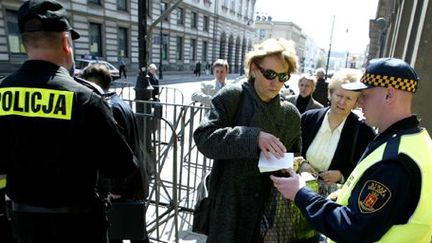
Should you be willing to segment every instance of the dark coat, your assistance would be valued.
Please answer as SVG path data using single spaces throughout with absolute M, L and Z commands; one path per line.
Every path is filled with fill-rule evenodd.
M 299 153 L 301 149 L 300 124 L 300 116 L 296 108 L 290 103 L 281 101 L 279 96 L 266 103 L 261 101 L 254 89 L 248 82 L 241 85 L 232 85 L 220 90 L 212 100 L 212 108 L 208 115 L 194 132 L 194 138 L 198 149 L 206 156 L 214 159 L 209 188 L 210 208 L 210 219 L 209 234 L 207 242 L 260 242 L 260 225 L 264 204 L 272 185 L 268 174 L 260 174 L 257 165 L 260 152 L 257 143 L 258 134 L 262 131 L 278 136 L 289 152 Z
M 155 100 L 156 98 L 159 94 L 159 82 L 158 78 L 154 75 L 152 73 L 148 72 L 149 80 L 150 84 L 154 87 L 153 88 L 152 96 Z
M 148 169 L 144 159 L 143 149 L 140 140 L 140 135 L 138 128 L 137 119 L 131 107 L 114 92 L 111 92 L 104 95 L 109 103 L 115 120 L 118 124 L 120 130 L 129 146 L 132 150 L 136 158 L 136 161 L 140 169 L 133 174 L 125 178 L 111 179 L 102 178 L 101 180 L 107 188 L 104 189 L 114 194 L 119 194 L 122 196 L 122 200 L 127 200 L 131 199 L 138 200 L 143 200 L 148 196 L 149 188 L 149 180 L 147 172 Z
M 358 116 L 352 112 L 348 116 L 342 130 L 340 138 L 333 158 L 330 165 L 329 170 L 340 170 L 346 180 L 357 163 L 367 146 L 373 139 L 375 136 L 374 130 L 362 121 L 360 121 Z M 302 136 L 302 156 L 307 160 L 306 153 L 313 140 L 318 132 L 326 114 L 329 108 L 323 108 L 319 109 L 311 110 L 304 113 L 301 118 Z M 357 140 L 353 142 L 356 131 L 357 130 Z
M 309 110 L 314 109 L 322 108 L 323 106 L 322 104 L 317 101 L 311 96 L 307 105 L 305 111 Z M 299 95 L 291 95 L 287 97 L 286 100 L 297 106 L 297 102 Z
M 328 84 L 324 78 L 320 79 L 318 79 L 316 84 L 316 88 L 312 95 L 314 99 L 326 107 L 329 106 L 328 93 Z

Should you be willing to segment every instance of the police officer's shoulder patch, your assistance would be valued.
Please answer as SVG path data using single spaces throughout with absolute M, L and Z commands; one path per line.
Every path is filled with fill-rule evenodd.
M 377 212 L 385 206 L 391 198 L 392 194 L 388 187 L 381 183 L 373 180 L 369 180 L 365 182 L 358 198 L 358 205 L 361 213 L 366 214 Z

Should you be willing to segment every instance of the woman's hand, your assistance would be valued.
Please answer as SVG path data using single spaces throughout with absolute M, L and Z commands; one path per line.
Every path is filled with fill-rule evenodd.
M 305 160 L 301 162 L 299 172 L 308 172 L 312 174 L 312 175 L 316 177 L 319 173 Z
M 319 177 L 327 184 L 332 184 L 337 182 L 341 180 L 342 176 L 341 172 L 338 170 L 329 170 L 327 171 L 326 171 L 319 173 Z
M 278 138 L 273 135 L 272 134 L 261 131 L 258 136 L 258 145 L 259 149 L 263 152 L 265 157 L 270 160 L 270 154 L 272 154 L 278 159 L 283 157 L 286 150 L 285 146 L 280 142 L 279 138 Z

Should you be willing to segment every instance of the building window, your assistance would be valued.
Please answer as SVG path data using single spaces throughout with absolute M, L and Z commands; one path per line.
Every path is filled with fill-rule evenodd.
M 191 39 L 191 60 L 194 61 L 196 60 L 196 56 L 197 44 L 196 39 Z
M 242 13 L 242 9 L 243 5 L 242 7 L 243 3 L 243 0 L 240 0 L 238 7 L 238 13 L 241 14 Z
M 183 60 L 183 37 L 177 36 L 176 41 L 176 59 L 179 60 Z
M 164 2 L 161 2 L 161 15 L 166 11 L 168 7 L 168 3 Z M 168 15 L 163 19 L 166 21 L 168 21 L 168 16 L 170 15 Z
M 118 10 L 127 11 L 127 0 L 117 0 L 117 8 Z
M 90 23 L 89 34 L 90 54 L 90 55 L 94 56 L 98 56 L 101 57 L 102 55 L 102 41 L 101 24 L 94 23 Z
M 88 3 L 97 4 L 97 5 L 101 5 L 101 1 L 99 0 L 88 0 Z
M 162 59 L 164 60 L 168 60 L 168 36 L 167 34 L 163 34 L 162 43 L 163 47 L 162 45 Z
M 203 30 L 207 32 L 209 31 L 209 18 L 208 16 L 204 16 L 203 19 Z
M 177 24 L 180 25 L 184 25 L 184 9 L 182 8 L 177 8 Z
M 8 34 L 8 39 L 9 51 L 12 53 L 25 53 L 25 51 L 21 37 L 18 26 L 17 13 L 16 11 L 11 11 L 7 10 L 6 13 L 7 26 Z
M 224 7 L 228 7 L 228 0 L 223 0 L 223 2 L 222 6 Z
M 235 11 L 235 0 L 231 0 L 231 10 L 234 11 Z
M 198 16 L 196 12 L 192 12 L 192 16 L 191 27 L 193 28 L 197 28 L 198 22 Z
M 202 51 L 203 49 L 202 54 L 202 59 L 207 61 L 208 56 L 207 51 L 208 53 L 208 43 L 207 41 L 203 41 L 202 46 L 203 44 Z
M 128 29 L 126 28 L 119 27 L 118 30 L 118 55 L 121 57 L 128 57 Z

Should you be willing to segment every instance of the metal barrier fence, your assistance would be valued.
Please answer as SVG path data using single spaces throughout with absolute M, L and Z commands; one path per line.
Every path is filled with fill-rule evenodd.
M 155 162 L 154 173 L 151 180 L 147 214 L 147 229 L 151 240 L 159 242 L 179 242 L 180 233 L 191 229 L 196 195 L 195 191 L 203 176 L 210 170 L 212 161 L 201 154 L 197 149 L 193 139 L 193 132 L 209 108 L 193 104 L 187 105 L 183 104 L 183 97 L 180 91 L 173 88 L 161 86 L 160 102 L 125 99 L 135 110 L 137 106 L 144 108 L 142 112 L 136 113 L 141 133 L 144 140 L 144 146 Z

